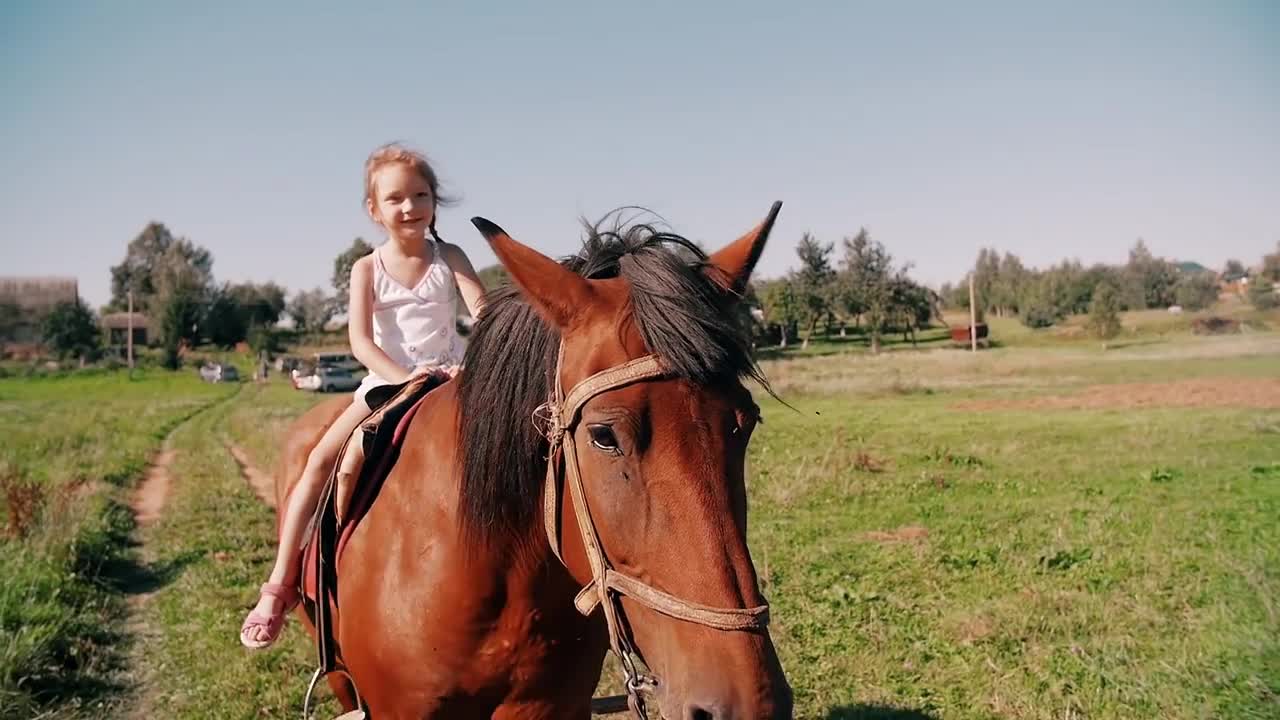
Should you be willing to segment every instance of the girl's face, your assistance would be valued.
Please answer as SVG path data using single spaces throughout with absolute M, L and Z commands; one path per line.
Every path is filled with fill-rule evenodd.
M 411 241 L 422 240 L 434 217 L 435 199 L 425 178 L 409 165 L 402 163 L 391 163 L 376 170 L 372 177 L 373 197 L 367 201 L 367 208 L 372 219 L 383 227 L 394 238 Z

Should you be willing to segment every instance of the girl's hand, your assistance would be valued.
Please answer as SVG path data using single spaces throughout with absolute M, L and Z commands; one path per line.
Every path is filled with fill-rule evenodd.
M 460 365 L 451 365 L 449 366 L 426 366 L 417 368 L 412 371 L 406 382 L 424 376 L 428 375 L 437 377 L 440 381 L 444 382 L 455 378 L 460 370 Z
M 430 370 L 430 374 L 438 378 L 443 382 L 454 379 L 460 370 L 460 365 L 449 365 L 451 366 L 435 367 Z

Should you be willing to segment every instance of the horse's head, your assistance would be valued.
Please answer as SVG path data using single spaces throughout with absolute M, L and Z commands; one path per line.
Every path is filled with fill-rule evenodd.
M 589 256 L 573 269 L 524 246 L 487 220 L 474 219 L 527 301 L 560 337 L 559 380 L 572 405 L 573 388 L 596 374 L 652 354 L 661 374 L 591 392 L 568 423 L 565 465 L 576 462 L 584 503 L 603 557 L 593 562 L 588 556 L 590 525 L 580 534 L 580 513 L 566 500 L 561 534 L 566 565 L 577 581 L 589 585 L 605 566 L 660 593 L 654 596 L 634 585 L 622 589 L 617 626 L 658 679 L 657 693 L 664 715 L 671 718 L 790 718 L 792 697 L 761 612 L 765 604 L 747 545 L 747 506 L 743 462 L 759 411 L 742 379 L 756 373 L 737 305 L 781 205 L 776 203 L 763 224 L 708 257 L 679 242 L 674 251 L 652 232 L 645 241 L 613 236 L 624 245 L 593 272 Z M 571 494 L 573 479 L 570 469 L 561 475 L 564 497 Z M 734 617 L 744 619 L 740 628 L 728 628 Z

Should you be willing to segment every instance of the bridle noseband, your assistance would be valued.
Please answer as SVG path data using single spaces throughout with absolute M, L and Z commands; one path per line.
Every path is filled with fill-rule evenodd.
M 624 595 L 655 611 L 671 617 L 723 631 L 743 631 L 764 629 L 770 620 L 768 604 L 746 608 L 719 608 L 683 600 L 612 568 L 605 554 L 588 507 L 579 469 L 577 451 L 573 433 L 583 405 L 597 395 L 638 382 L 663 378 L 666 374 L 658 358 L 652 354 L 634 359 L 592 375 L 575 385 L 566 396 L 559 378 L 564 358 L 564 347 L 561 343 L 555 373 L 554 395 L 534 416 L 546 424 L 541 428 L 550 442 L 547 476 L 544 485 L 544 526 L 552 550 L 563 565 L 560 541 L 559 467 L 564 466 L 564 476 L 592 573 L 592 581 L 579 592 L 574 601 L 579 612 L 587 616 L 598 606 L 603 607 L 612 649 L 619 658 L 625 672 L 628 705 L 637 718 L 645 718 L 645 705 L 640 693 L 657 687 L 657 680 L 639 672 L 635 665 L 635 651 L 629 628 L 621 622 L 622 609 L 620 599 Z

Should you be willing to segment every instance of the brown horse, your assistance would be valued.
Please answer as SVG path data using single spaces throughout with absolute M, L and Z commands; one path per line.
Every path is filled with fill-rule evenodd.
M 492 293 L 470 341 L 462 374 L 429 395 L 408 432 L 403 450 L 378 499 L 355 530 L 338 565 L 339 599 L 334 631 L 341 656 L 373 718 L 587 718 L 609 644 L 648 667 L 632 676 L 633 685 L 656 698 L 664 718 L 791 718 L 792 695 L 764 622 L 767 615 L 748 547 L 744 459 L 758 410 L 742 380 L 761 379 L 740 321 L 739 300 L 780 208 L 777 203 L 761 225 L 709 257 L 688 240 L 644 226 L 591 228 L 583 252 L 560 264 L 517 242 L 485 219 L 473 219 L 515 282 Z M 292 430 L 277 489 L 281 501 L 302 469 L 310 446 L 341 407 L 338 400 L 313 408 Z M 350 687 L 334 682 L 341 703 L 352 710 Z

